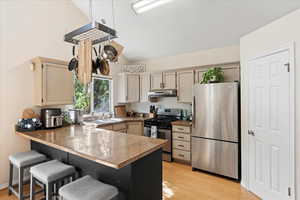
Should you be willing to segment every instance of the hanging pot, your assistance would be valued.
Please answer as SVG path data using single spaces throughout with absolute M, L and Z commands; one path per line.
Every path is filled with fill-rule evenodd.
M 109 75 L 110 71 L 109 63 L 108 60 L 104 59 L 103 58 L 100 62 L 100 73 L 103 75 Z
M 103 53 L 102 58 L 103 56 L 106 60 L 107 59 L 112 62 L 117 59 L 118 53 L 117 51 L 112 45 L 108 44 L 110 45 L 105 45 L 103 49 Z
M 68 65 L 69 72 L 70 71 L 77 70 L 78 66 L 78 61 L 76 57 L 75 56 L 75 46 L 73 46 L 72 51 L 73 58 L 71 60 Z

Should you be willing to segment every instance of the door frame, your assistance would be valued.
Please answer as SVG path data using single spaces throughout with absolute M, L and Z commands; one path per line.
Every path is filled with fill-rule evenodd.
M 278 53 L 289 50 L 289 57 L 290 69 L 289 76 L 290 96 L 289 98 L 290 108 L 289 112 L 290 118 L 289 126 L 290 124 L 290 141 L 289 139 L 290 144 L 289 148 L 290 152 L 290 183 L 291 193 L 290 200 L 295 200 L 295 195 L 296 191 L 295 184 L 295 42 L 291 42 L 287 44 L 280 47 L 275 50 L 273 50 L 261 53 L 259 55 L 255 56 L 250 59 L 247 59 L 247 63 L 246 65 L 248 69 L 249 62 Z M 250 190 L 250 182 L 249 178 L 250 166 L 250 152 L 249 150 L 250 146 L 250 142 L 249 135 L 247 135 L 247 157 L 248 161 L 247 166 L 247 179 L 248 184 L 247 185 L 247 189 Z M 248 89 L 247 95 L 249 100 L 250 92 L 250 87 L 249 82 L 250 74 L 247 68 L 247 91 Z M 247 130 L 249 130 L 249 103 L 247 107 L 248 112 L 247 117 Z

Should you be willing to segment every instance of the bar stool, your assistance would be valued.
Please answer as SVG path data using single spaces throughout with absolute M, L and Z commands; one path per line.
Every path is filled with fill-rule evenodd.
M 20 200 L 25 200 L 23 199 L 30 197 L 24 195 L 23 187 L 24 185 L 24 170 L 42 162 L 46 161 L 46 156 L 35 151 L 29 151 L 27 152 L 22 152 L 11 155 L 9 157 L 10 168 L 9 177 L 8 193 L 10 196 L 13 192 Z M 13 188 L 13 170 L 15 166 L 17 168 L 19 173 L 19 177 L 18 192 Z
M 46 200 L 51 200 L 54 195 L 53 191 L 55 186 L 57 186 L 57 183 L 61 182 L 67 179 L 75 180 L 75 174 L 76 172 L 74 167 L 69 165 L 67 165 L 57 160 L 52 160 L 35 166 L 30 168 L 31 177 L 30 196 L 30 200 L 34 200 L 35 198 L 35 182 L 37 181 L 43 183 L 46 187 Z
M 75 181 L 64 186 L 59 189 L 60 200 L 117 200 L 118 196 L 119 193 L 117 188 L 113 186 L 106 184 L 92 178 L 91 176 L 87 175 Z

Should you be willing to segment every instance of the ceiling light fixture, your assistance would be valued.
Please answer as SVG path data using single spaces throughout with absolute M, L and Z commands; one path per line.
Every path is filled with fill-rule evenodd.
M 132 4 L 132 7 L 136 14 L 139 14 L 145 12 L 162 5 L 169 3 L 174 0 L 140 0 Z

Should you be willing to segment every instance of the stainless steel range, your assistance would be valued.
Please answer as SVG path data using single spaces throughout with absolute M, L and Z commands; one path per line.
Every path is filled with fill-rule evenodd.
M 164 139 L 168 140 L 167 144 L 163 147 L 163 160 L 166 161 L 171 162 L 172 160 L 172 127 L 171 122 L 175 121 L 179 119 L 180 119 L 181 111 L 180 109 L 159 109 L 157 113 L 157 117 L 155 118 L 145 120 L 144 125 L 144 135 L 150 137 L 154 135 L 150 133 L 152 128 L 152 133 L 156 132 L 155 136 L 157 136 L 157 138 Z

